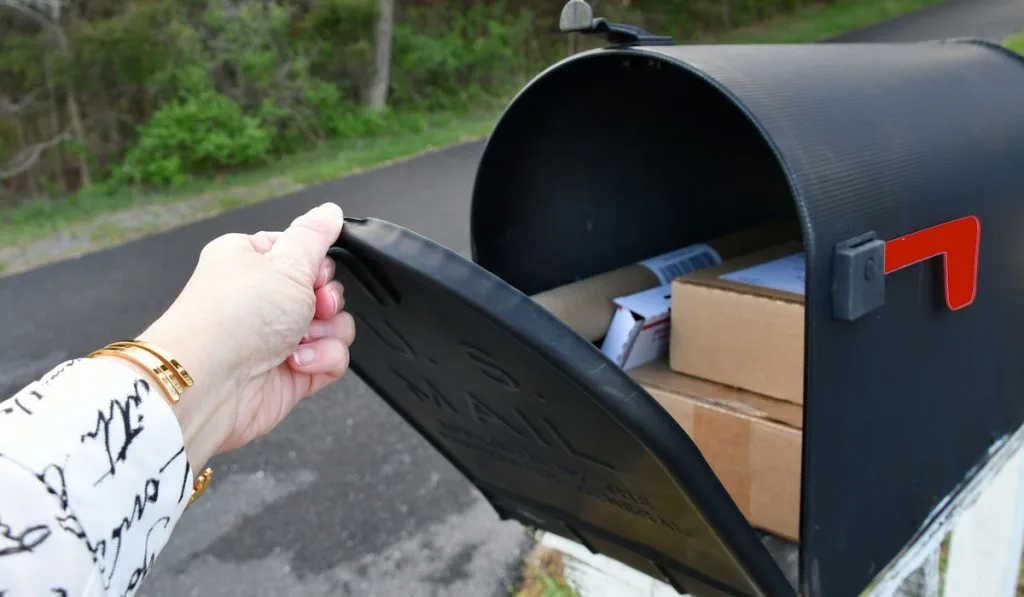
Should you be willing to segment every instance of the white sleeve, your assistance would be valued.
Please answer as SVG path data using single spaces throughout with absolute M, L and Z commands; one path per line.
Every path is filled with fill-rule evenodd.
M 187 505 L 192 492 L 192 474 L 185 456 L 181 429 L 160 388 L 114 360 L 82 359 L 65 362 L 0 404 L 0 595 L 7 597 L 46 595 L 111 597 L 132 596 L 153 564 Z

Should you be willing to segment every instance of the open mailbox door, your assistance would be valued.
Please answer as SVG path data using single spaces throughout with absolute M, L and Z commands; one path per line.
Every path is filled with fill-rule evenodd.
M 779 46 L 623 46 L 579 54 L 543 72 L 510 104 L 489 140 L 477 174 L 472 213 L 474 263 L 408 230 L 377 220 L 349 220 L 333 253 L 360 336 L 352 349 L 352 369 L 475 484 L 502 516 L 554 532 L 695 595 L 847 597 L 859 594 L 940 509 L 995 445 L 1024 423 L 1024 342 L 1024 167 L 1024 59 L 991 44 L 957 43 Z M 592 345 L 528 298 L 534 293 L 780 217 L 800 222 L 807 259 L 803 451 L 799 574 L 787 574 L 771 555 L 682 428 L 636 383 Z
M 356 318 L 359 339 L 352 349 L 352 368 L 479 488 L 500 514 L 572 539 L 695 595 L 791 595 L 795 593 L 688 437 L 642 388 L 594 347 L 524 295 L 466 259 L 414 233 L 380 220 L 349 220 L 335 255 L 346 292 L 346 307 Z

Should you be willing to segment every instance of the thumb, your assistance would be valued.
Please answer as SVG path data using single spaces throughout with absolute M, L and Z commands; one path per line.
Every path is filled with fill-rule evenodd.
M 333 203 L 326 203 L 296 218 L 288 228 L 281 233 L 269 252 L 271 256 L 300 269 L 299 273 L 313 284 L 315 280 L 322 262 L 329 249 L 339 237 L 343 224 L 343 213 L 341 208 Z

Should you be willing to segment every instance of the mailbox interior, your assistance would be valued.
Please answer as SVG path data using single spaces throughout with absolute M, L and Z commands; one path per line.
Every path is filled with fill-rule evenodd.
M 1024 225 L 1023 119 L 1018 114 L 1024 91 L 1021 59 L 981 43 L 804 46 L 612 48 L 575 56 L 542 73 L 510 104 L 488 142 L 474 188 L 472 216 L 473 256 L 478 264 L 528 295 L 772 219 L 799 217 L 808 258 L 805 333 L 805 408 L 801 536 L 801 592 L 842 597 L 859 593 L 916 534 L 994 445 L 1024 421 L 1024 379 L 1010 362 L 1024 356 L 1018 340 L 1012 346 L 995 336 L 1021 337 L 1024 269 L 1018 227 Z M 838 322 L 831 317 L 832 258 L 834 246 L 869 231 L 886 241 L 969 214 L 983 221 L 978 300 L 969 308 L 955 313 L 943 308 L 941 257 L 887 277 L 886 305 L 855 322 Z M 1005 96 L 981 93 L 997 80 Z
M 797 218 L 796 205 L 787 180 L 770 145 L 742 110 L 708 81 L 659 57 L 631 52 L 601 51 L 560 64 L 540 76 L 510 104 L 489 140 L 477 174 L 471 215 L 474 259 L 485 268 L 528 295 L 774 219 Z

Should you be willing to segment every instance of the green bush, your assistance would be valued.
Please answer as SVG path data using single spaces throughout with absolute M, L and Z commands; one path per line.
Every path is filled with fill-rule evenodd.
M 1024 32 L 1022 32 L 1010 37 L 1006 42 L 1007 47 L 1012 50 L 1020 54 L 1024 55 Z
M 316 80 L 306 94 L 306 102 L 311 112 L 313 120 L 317 126 L 331 136 L 342 138 L 357 138 L 382 133 L 389 127 L 389 111 L 374 111 L 362 107 L 357 103 L 345 100 L 336 85 Z
M 372 70 L 372 44 L 378 13 L 377 0 L 318 0 L 300 25 L 303 51 L 310 57 L 310 73 L 321 79 L 334 82 L 345 97 L 357 98 L 364 90 Z
M 452 109 L 462 107 L 481 97 L 501 93 L 517 85 L 539 67 L 539 57 L 530 44 L 534 33 L 532 14 L 525 10 L 514 14 L 509 13 L 502 4 L 488 5 L 476 4 L 464 13 L 451 13 L 445 34 L 424 33 L 430 29 L 419 25 L 429 16 L 410 10 L 406 22 L 395 27 L 394 35 L 391 98 L 395 107 L 410 106 L 429 109 Z
M 0 203 L 17 203 L 34 194 L 70 194 L 84 182 L 80 166 L 87 165 L 95 189 L 125 184 L 179 184 L 192 176 L 250 166 L 328 141 L 424 131 L 439 116 L 461 116 L 470 110 L 496 108 L 539 70 L 566 55 L 567 38 L 556 30 L 562 0 L 397 0 L 388 107 L 378 111 L 363 106 L 371 79 L 379 0 L 89 0 L 68 11 L 62 24 L 68 40 L 68 52 L 55 48 L 52 37 L 34 21 L 10 10 L 0 10 L 0 93 L 9 102 L 27 101 L 24 108 L 0 121 L 0 165 L 11 161 L 22 148 L 44 143 L 79 119 L 82 137 L 52 149 L 27 172 L 0 185 Z M 668 34 L 683 42 L 781 15 L 805 5 L 829 4 L 835 0 L 592 0 L 599 15 Z M 601 47 L 601 39 L 586 38 L 575 47 Z M 872 0 L 876 3 L 901 4 L 890 0 Z
M 109 19 L 75 22 L 69 31 L 69 43 L 73 50 L 71 61 L 66 65 L 64 74 L 80 93 L 102 94 L 113 88 L 137 87 L 150 84 L 180 61 L 192 62 L 200 57 L 200 44 L 189 26 L 181 24 L 182 12 L 179 6 L 170 1 L 151 4 L 133 6 L 120 15 Z
M 207 90 L 173 100 L 156 113 L 152 119 L 140 128 L 137 142 L 128 152 L 117 176 L 124 182 L 177 185 L 186 181 L 190 175 L 205 173 L 221 169 L 256 165 L 268 159 L 271 145 L 271 135 L 258 118 L 245 115 L 237 102 L 212 90 Z
M 745 26 L 795 11 L 803 6 L 811 4 L 828 4 L 834 0 L 632 0 L 625 10 L 614 2 L 602 4 L 603 15 L 609 18 L 627 20 L 663 34 L 667 34 L 680 38 L 689 38 L 698 34 L 717 33 Z

